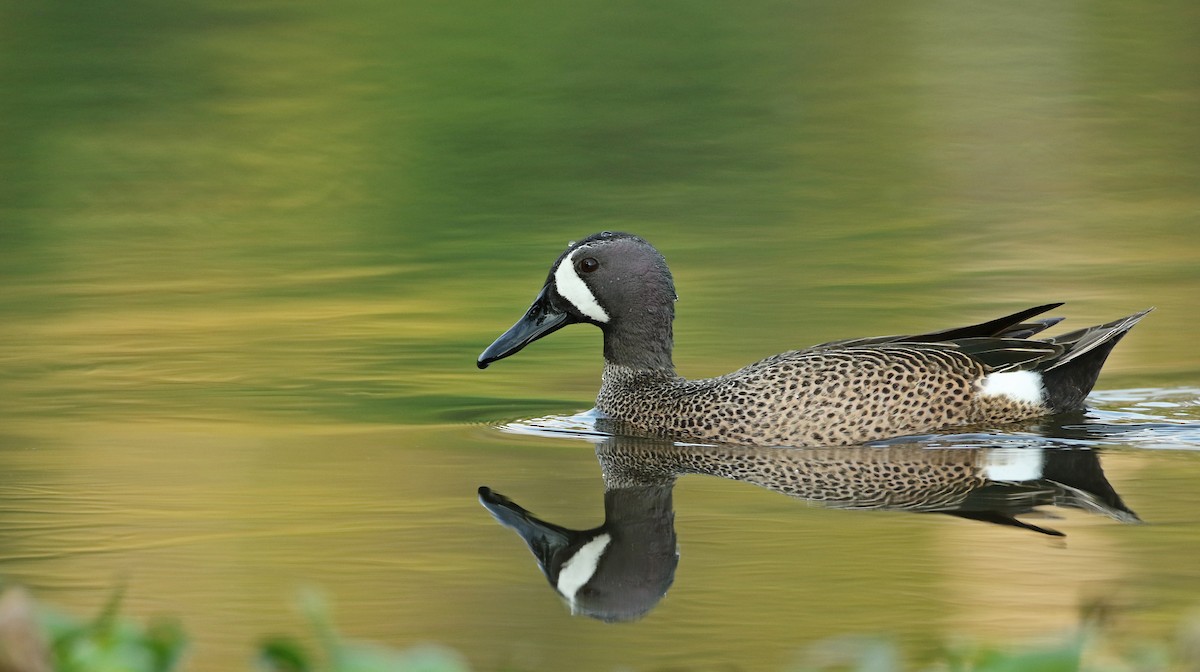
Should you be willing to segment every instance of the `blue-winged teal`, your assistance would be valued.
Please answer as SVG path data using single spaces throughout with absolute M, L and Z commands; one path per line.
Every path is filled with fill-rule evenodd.
M 601 232 L 574 243 L 554 262 L 544 286 L 525 315 L 478 357 L 480 369 L 567 325 L 586 321 L 602 329 L 606 364 L 595 408 L 637 431 L 712 441 L 758 445 L 844 445 L 959 426 L 995 424 L 1080 409 L 1112 347 L 1149 311 L 1050 338 L 1032 341 L 1029 337 L 1060 321 L 1056 318 L 1030 319 L 1062 304 L 1046 304 L 976 325 L 916 335 L 860 338 L 833 342 L 772 356 L 734 372 L 710 379 L 687 380 L 676 374 L 672 360 L 675 287 L 663 256 L 642 238 L 626 233 Z

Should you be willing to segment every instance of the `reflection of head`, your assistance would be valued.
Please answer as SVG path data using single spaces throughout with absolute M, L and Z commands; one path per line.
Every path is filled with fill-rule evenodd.
M 672 584 L 678 560 L 670 485 L 611 489 L 605 493 L 605 523 L 599 527 L 588 530 L 572 530 L 540 520 L 508 498 L 485 487 L 479 489 L 480 501 L 498 521 L 517 532 L 526 542 L 550 584 L 569 604 L 572 612 L 608 622 L 637 620 L 658 604 Z

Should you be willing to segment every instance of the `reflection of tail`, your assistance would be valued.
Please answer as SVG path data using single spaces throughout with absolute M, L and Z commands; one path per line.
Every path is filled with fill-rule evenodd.
M 1043 362 L 1038 368 L 1043 374 L 1043 384 L 1047 393 L 1047 404 L 1055 413 L 1079 409 L 1085 398 L 1091 390 L 1108 355 L 1120 339 L 1152 309 L 1148 309 L 1139 313 L 1107 323 L 1082 329 L 1044 340 L 1064 348 L 1063 354 Z
M 1121 523 L 1134 524 L 1143 522 L 1123 501 L 1106 477 L 1100 464 L 1098 451 L 1086 450 L 1057 449 L 1042 451 L 1041 473 L 1037 479 L 1024 482 L 996 481 L 973 491 L 953 510 L 937 511 L 962 518 L 1021 528 L 1053 536 L 1066 536 L 1058 530 L 1042 527 L 1017 519 L 1017 515 L 1033 514 L 1039 506 L 1052 504 L 1059 507 L 1079 509 L 1091 513 L 1103 515 Z
M 1056 500 L 1056 504 L 1103 515 L 1122 523 L 1135 524 L 1143 522 L 1137 514 L 1127 506 L 1105 475 L 1096 452 L 1091 450 L 1050 450 L 1042 476 L 1060 489 Z

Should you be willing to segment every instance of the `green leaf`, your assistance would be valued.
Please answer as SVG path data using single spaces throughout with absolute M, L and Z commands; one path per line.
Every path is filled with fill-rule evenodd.
M 281 638 L 268 639 L 260 644 L 257 661 L 260 667 L 270 672 L 312 672 L 313 669 L 303 648 L 299 643 L 293 640 Z

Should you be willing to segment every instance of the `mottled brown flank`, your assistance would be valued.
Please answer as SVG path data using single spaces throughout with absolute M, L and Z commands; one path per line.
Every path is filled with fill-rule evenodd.
M 964 449 L 927 450 L 919 446 L 804 448 L 786 450 L 741 446 L 638 445 L 625 443 L 597 448 L 607 489 L 661 483 L 683 474 L 704 474 L 752 483 L 787 495 L 843 508 L 882 508 L 932 511 L 949 509 L 962 502 L 970 492 L 987 484 L 982 463 L 988 451 Z
M 689 380 L 661 373 L 606 364 L 596 405 L 599 410 L 644 432 L 747 445 L 848 445 L 883 438 L 922 433 L 962 425 L 1009 422 L 1045 414 L 1048 408 L 997 396 L 982 396 L 979 391 L 980 381 L 989 371 L 984 365 L 955 350 L 933 344 L 909 344 L 786 352 L 760 361 L 735 372 L 711 379 Z

